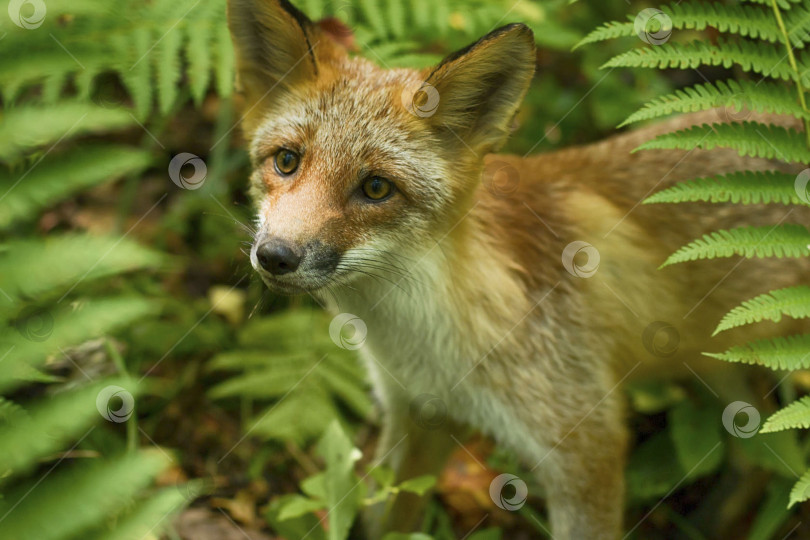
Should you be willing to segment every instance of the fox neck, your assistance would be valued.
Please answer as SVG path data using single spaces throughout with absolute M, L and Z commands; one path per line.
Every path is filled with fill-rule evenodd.
M 530 306 L 519 268 L 493 232 L 496 225 L 483 207 L 475 204 L 467 215 L 443 237 L 436 238 L 419 253 L 410 254 L 406 276 L 388 275 L 393 282 L 364 276 L 336 290 L 329 307 L 332 312 L 349 312 L 363 319 L 368 329 L 366 345 L 376 357 L 392 354 L 419 358 L 437 355 L 470 358 L 477 357 L 503 339 L 511 327 L 522 318 Z

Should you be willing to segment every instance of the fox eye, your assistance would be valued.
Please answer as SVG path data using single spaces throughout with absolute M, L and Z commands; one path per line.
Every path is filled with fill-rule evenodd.
M 300 159 L 297 153 L 287 149 L 281 148 L 276 154 L 274 160 L 275 167 L 277 172 L 282 175 L 290 175 L 297 169 Z
M 368 199 L 375 201 L 381 201 L 389 197 L 393 194 L 393 184 L 387 179 L 375 176 L 368 179 L 362 184 L 362 191 Z

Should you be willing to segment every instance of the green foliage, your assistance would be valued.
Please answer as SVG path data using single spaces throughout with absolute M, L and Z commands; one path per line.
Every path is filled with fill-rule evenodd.
M 735 346 L 722 353 L 703 353 L 707 356 L 724 360 L 730 362 L 735 362 L 761 365 L 776 370 L 790 370 L 807 369 L 810 365 L 810 334 L 804 334 L 791 336 L 761 339 L 742 345 Z
M 740 255 L 747 258 L 758 257 L 789 257 L 796 258 L 810 255 L 810 231 L 800 225 L 785 224 L 774 226 L 748 227 L 717 231 L 706 235 L 681 248 L 667 259 L 662 267 L 677 263 L 702 259 L 710 259 Z
M 655 99 L 647 103 L 640 110 L 628 117 L 622 125 L 659 118 L 675 113 L 684 113 L 700 111 L 716 107 L 728 108 L 727 116 L 739 115 L 745 109 L 761 112 L 792 115 L 798 118 L 807 119 L 810 115 L 797 103 L 794 91 L 783 84 L 775 82 L 756 82 L 744 80 L 740 81 L 733 80 L 721 81 L 714 83 L 708 82 L 677 90 L 673 93 Z
M 798 319 L 810 317 L 810 286 L 795 286 L 782 289 L 774 290 L 746 301 L 726 314 L 717 327 L 715 334 L 725 330 L 764 320 L 779 322 L 783 315 Z
M 793 204 L 805 204 L 799 197 L 795 187 L 795 175 L 776 171 L 737 171 L 731 173 L 683 181 L 656 193 L 644 200 L 644 204 L 663 203 L 696 202 L 756 204 L 779 203 L 786 205 Z
M 345 540 L 349 535 L 351 527 L 362 507 L 383 502 L 401 492 L 408 492 L 423 495 L 434 487 L 436 479 L 432 476 L 420 476 L 395 485 L 393 471 L 380 467 L 373 468 L 362 478 L 355 471 L 355 463 L 363 454 L 353 446 L 350 436 L 335 419 L 324 432 L 318 444 L 318 453 L 324 458 L 325 470 L 308 478 L 300 484 L 305 495 L 289 495 L 277 500 L 269 509 L 268 518 L 275 528 L 284 534 L 299 534 L 303 530 L 305 535 L 332 540 Z M 366 479 L 370 476 L 377 481 L 378 489 L 371 497 L 366 497 L 367 492 Z M 313 514 L 326 510 L 326 515 L 316 521 Z M 403 538 L 431 538 L 425 535 L 408 535 Z
M 766 433 L 780 431 L 788 429 L 799 428 L 805 429 L 810 427 L 810 396 L 805 396 L 780 410 L 770 416 L 762 427 L 760 431 Z
M 252 321 L 240 332 L 238 349 L 218 355 L 210 361 L 208 368 L 212 370 L 238 372 L 208 391 L 212 399 L 239 398 L 273 403 L 249 421 L 249 431 L 263 437 L 280 440 L 291 440 L 302 443 L 320 435 L 332 421 L 341 417 L 340 406 L 344 406 L 363 419 L 370 413 L 371 405 L 363 371 L 354 355 L 334 344 L 329 335 L 329 318 L 321 311 L 298 309 Z M 266 350 L 267 344 L 273 344 L 273 353 Z
M 795 130 L 756 122 L 742 122 L 744 123 L 718 124 L 697 126 L 661 135 L 639 146 L 637 150 L 652 149 L 675 149 L 692 150 L 696 148 L 710 150 L 718 147 L 733 148 L 742 156 L 760 157 L 770 159 L 778 159 L 789 162 L 801 163 L 810 162 L 810 153 L 801 134 Z
M 97 84 L 99 74 L 114 73 L 119 77 L 132 99 L 138 116 L 146 118 L 156 98 L 162 114 L 168 113 L 180 96 L 179 92 L 183 87 L 177 84 L 184 75 L 189 79 L 188 92 L 200 103 L 213 79 L 217 82 L 217 92 L 226 96 L 231 93 L 233 73 L 233 55 L 228 33 L 222 22 L 225 4 L 224 0 L 166 0 L 151 2 L 128 2 L 111 4 L 57 0 L 47 3 L 48 15 L 39 31 L 33 32 L 11 26 L 0 54 L 0 76 L 3 98 L 10 102 L 15 100 L 27 86 L 43 84 L 53 89 L 43 93 L 43 101 L 54 103 L 69 81 L 75 84 L 79 97 L 88 98 L 98 91 Z M 62 45 L 54 48 L 54 41 Z
M 665 43 L 638 47 L 620 54 L 606 62 L 603 67 L 618 68 L 627 67 L 697 69 L 706 65 L 735 70 L 736 78 L 702 83 L 653 99 L 625 120 L 624 124 L 655 119 L 672 114 L 717 109 L 717 122 L 665 133 L 641 145 L 638 149 L 732 149 L 743 155 L 806 165 L 810 160 L 810 119 L 806 91 L 810 84 L 810 71 L 805 51 L 810 40 L 810 3 L 805 0 L 756 0 L 740 4 L 708 3 L 695 0 L 662 6 L 663 18 L 669 17 L 673 31 Z M 672 203 L 699 202 L 747 204 L 776 203 L 806 207 L 807 201 L 801 196 L 796 175 L 777 171 L 738 171 L 681 182 L 649 197 L 644 203 Z M 801 225 L 756 225 L 707 233 L 672 254 L 662 266 L 696 260 L 729 257 L 806 257 L 810 255 L 810 232 Z M 732 347 L 723 353 L 703 353 L 723 361 L 762 365 L 776 370 L 794 370 L 810 368 L 810 334 L 761 339 Z M 785 316 L 804 319 L 810 314 L 810 288 L 802 285 L 772 291 L 749 300 L 725 315 L 715 333 L 766 319 L 777 323 Z M 783 520 L 774 509 L 776 497 L 782 496 L 782 508 L 810 498 L 810 471 L 794 487 L 787 502 L 784 493 L 773 492 L 756 521 L 752 534 L 763 539 Z M 765 432 L 810 426 L 805 397 L 775 413 L 766 423 Z M 610 22 L 590 32 L 578 45 L 635 35 L 638 28 L 632 22 Z M 714 28 L 722 37 L 684 43 L 677 38 L 708 27 Z M 769 448 L 771 454 L 794 456 L 791 469 L 804 468 L 803 458 L 791 442 L 783 451 Z M 739 440 L 739 445 L 750 450 L 761 465 L 768 454 L 754 447 L 758 438 Z M 782 116 L 779 120 L 746 121 L 752 110 Z M 651 439 L 645 446 L 664 443 Z M 692 441 L 701 441 L 705 436 L 694 436 Z M 803 132 L 790 126 L 802 124 Z

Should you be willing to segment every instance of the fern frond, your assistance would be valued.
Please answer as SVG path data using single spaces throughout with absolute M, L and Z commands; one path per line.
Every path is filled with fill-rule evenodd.
M 36 538 L 40 540 L 61 540 L 77 537 L 84 529 L 105 521 L 119 513 L 132 502 L 136 494 L 151 484 L 156 476 L 170 465 L 169 458 L 158 450 L 147 450 L 108 460 L 99 460 L 94 463 L 56 472 L 38 483 L 37 489 L 33 489 L 35 479 L 6 495 L 0 502 L 0 515 L 6 516 L 0 523 L 0 538 Z
M 744 170 L 726 174 L 683 181 L 656 193 L 644 200 L 643 204 L 694 202 L 757 204 L 778 203 L 786 205 L 792 204 L 801 205 L 807 203 L 798 196 L 795 186 L 795 175 L 776 171 L 752 171 Z
M 53 145 L 67 137 L 90 133 L 109 133 L 136 125 L 135 121 L 127 111 L 110 109 L 86 103 L 64 101 L 52 106 L 25 106 L 4 111 L 3 120 L 0 124 L 0 160 L 10 162 L 14 161 L 33 148 Z
M 790 10 L 796 4 L 803 2 L 805 0 L 776 0 L 778 6 L 781 10 L 786 11 Z M 765 5 L 770 7 L 772 3 L 772 0 L 741 0 L 744 2 Z
M 79 439 L 100 417 L 95 405 L 97 396 L 103 388 L 113 385 L 123 387 L 135 396 L 138 391 L 138 381 L 126 379 L 108 379 L 108 380 L 57 395 L 52 398 L 39 401 L 24 418 L 17 418 L 14 422 L 0 423 L 0 470 L 19 474 L 39 464 L 39 459 L 52 454 L 69 441 Z
M 48 294 L 61 294 L 75 284 L 139 269 L 158 267 L 165 259 L 154 251 L 146 248 L 131 240 L 112 237 L 74 235 L 53 236 L 44 240 L 19 240 L 6 243 L 0 255 L 0 288 L 14 300 L 33 298 L 41 299 Z
M 741 155 L 799 163 L 810 162 L 810 152 L 804 142 L 803 134 L 795 130 L 758 122 L 733 123 L 705 124 L 663 134 L 639 146 L 634 151 L 649 149 L 671 149 L 692 150 L 696 148 L 708 150 L 718 147 L 726 147 L 734 149 Z
M 47 157 L 29 171 L 12 174 L 0 172 L 0 201 L 0 231 L 17 221 L 37 219 L 39 211 L 61 200 L 74 193 L 106 181 L 141 172 L 153 162 L 154 158 L 149 152 L 128 146 L 94 145 L 83 145 L 81 152 L 68 152 L 56 157 Z
M 733 79 L 714 83 L 704 83 L 678 90 L 673 93 L 651 100 L 625 120 L 619 127 L 636 122 L 659 118 L 675 113 L 689 113 L 719 107 L 733 108 L 736 112 L 746 108 L 755 111 L 789 115 L 799 118 L 810 118 L 810 113 L 803 110 L 796 98 L 795 91 L 784 84 L 777 82 L 769 82 L 737 81 Z
M 661 266 L 662 268 L 672 264 L 710 258 L 729 257 L 739 255 L 749 258 L 776 257 L 780 258 L 787 257 L 795 258 L 810 256 L 810 231 L 801 225 L 786 224 L 775 226 L 744 227 L 713 232 L 698 239 L 681 248 L 669 257 Z
M 115 522 L 111 523 L 100 532 L 82 537 L 88 540 L 142 540 L 150 538 L 162 538 L 161 532 L 171 526 L 172 520 L 172 515 L 180 511 L 188 502 L 182 492 L 178 489 L 170 487 L 161 490 L 155 494 L 151 494 L 123 515 L 117 516 Z
M 740 35 L 745 37 L 762 39 L 771 42 L 778 42 L 781 36 L 778 28 L 773 19 L 768 17 L 761 9 L 752 6 L 696 2 L 663 5 L 659 8 L 670 18 L 673 29 L 703 30 L 707 27 L 712 27 L 721 32 Z M 591 32 L 574 47 L 577 48 L 586 44 L 622 37 L 635 36 L 634 20 L 627 22 L 609 22 Z M 795 46 L 802 46 L 801 41 Z
M 753 72 L 767 77 L 791 81 L 797 78 L 790 66 L 781 60 L 784 55 L 781 48 L 761 42 L 744 41 L 740 42 L 727 42 L 719 40 L 718 45 L 713 45 L 702 42 L 683 44 L 668 42 L 654 47 L 636 48 L 616 56 L 605 63 L 602 67 L 639 67 L 661 69 L 669 68 L 692 69 L 705 65 L 729 68 L 737 64 L 744 72 Z M 810 77 L 806 67 L 802 66 L 801 75 L 801 82 L 809 87 Z
M 797 503 L 810 499 L 810 469 L 808 469 L 799 479 L 791 490 L 789 498 L 788 508 L 790 508 Z
M 801 428 L 805 429 L 810 427 L 810 396 L 805 396 L 772 414 L 766 421 L 760 430 L 763 433 L 777 432 L 789 429 Z
M 82 343 L 90 339 L 120 330 L 139 318 L 156 314 L 159 306 L 155 302 L 138 298 L 115 297 L 103 299 L 94 299 L 73 307 L 68 306 L 44 313 L 48 323 L 47 334 L 43 340 L 38 334 L 31 335 L 25 325 L 25 319 L 10 327 L 5 328 L 0 334 L 0 341 L 5 351 L 11 351 L 0 364 L 0 392 L 20 386 L 24 382 L 17 377 L 26 369 L 35 368 L 43 364 L 49 355 Z
M 810 333 L 792 336 L 761 339 L 742 345 L 734 346 L 722 353 L 703 353 L 704 355 L 729 362 L 760 365 L 775 370 L 790 370 L 807 369 L 810 365 Z
M 729 329 L 764 320 L 779 322 L 784 315 L 797 319 L 810 317 L 810 286 L 801 285 L 771 291 L 748 300 L 732 310 L 724 316 L 714 333 L 715 334 Z

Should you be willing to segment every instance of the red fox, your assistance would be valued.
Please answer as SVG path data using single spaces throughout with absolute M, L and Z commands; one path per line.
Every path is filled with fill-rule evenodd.
M 756 294 L 793 283 L 810 268 L 803 261 L 790 267 L 770 260 L 693 262 L 657 270 L 670 253 L 709 230 L 746 224 L 789 222 L 799 219 L 783 208 L 683 205 L 671 210 L 639 203 L 650 193 L 680 180 L 738 169 L 766 170 L 780 165 L 728 151 L 630 151 L 659 132 L 718 119 L 714 112 L 689 115 L 586 146 L 526 157 L 493 154 L 503 145 L 535 72 L 535 43 L 531 29 L 519 23 L 503 26 L 427 70 L 385 69 L 354 55 L 286 0 L 228 0 L 228 19 L 237 58 L 238 88 L 244 100 L 242 123 L 252 161 L 251 192 L 257 206 L 257 232 L 250 255 L 251 263 L 271 291 L 286 294 L 311 293 L 336 314 L 349 312 L 364 322 L 367 332 L 361 352 L 385 415 L 377 458 L 395 469 L 400 480 L 439 471 L 467 425 L 480 430 L 515 452 L 543 484 L 554 539 L 613 539 L 623 531 L 624 464 L 627 440 L 621 384 L 642 374 L 698 369 L 700 350 L 720 350 L 729 341 L 709 340 L 711 331 L 728 308 Z M 402 497 L 389 512 L 368 518 L 368 536 L 376 538 L 390 530 L 409 531 L 419 523 L 420 503 Z M 410 413 L 426 394 L 446 408 L 447 422 L 435 430 Z M 677 350 L 657 355 L 648 335 L 661 320 L 681 337 Z

